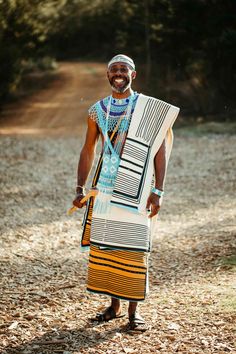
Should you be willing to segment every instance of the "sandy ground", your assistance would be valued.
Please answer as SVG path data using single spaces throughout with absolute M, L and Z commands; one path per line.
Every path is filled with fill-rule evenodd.
M 88 319 L 109 302 L 109 298 L 86 293 L 87 253 L 80 252 L 82 210 L 70 217 L 65 214 L 73 199 L 76 180 L 76 167 L 85 132 L 86 112 L 91 103 L 110 92 L 104 76 L 105 65 L 93 63 L 65 63 L 60 66 L 58 79 L 50 87 L 20 103 L 5 107 L 1 115 L 0 127 L 1 161 L 0 169 L 1 205 L 0 269 L 1 274 L 0 319 L 0 352 L 4 354 L 59 353 L 69 354 L 88 353 L 202 353 L 236 353 L 236 299 L 236 268 L 232 261 L 236 253 L 235 224 L 236 209 L 235 190 L 235 150 L 236 136 L 231 134 L 195 134 L 194 130 L 179 129 L 175 131 L 174 151 L 171 157 L 166 184 L 166 194 L 154 237 L 153 248 L 150 259 L 150 293 L 145 302 L 140 305 L 140 310 L 150 326 L 150 330 L 143 334 L 131 334 L 126 331 L 127 317 L 101 325 L 92 325 Z M 123 301 L 124 311 L 128 305 Z

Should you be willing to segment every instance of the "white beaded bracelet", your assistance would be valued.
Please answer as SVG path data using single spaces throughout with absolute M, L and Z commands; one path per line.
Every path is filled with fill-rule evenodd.
M 153 193 L 159 196 L 160 197 L 164 196 L 164 191 L 158 189 L 154 187 L 153 187 L 151 191 Z
M 79 194 L 83 194 L 83 192 L 85 188 L 84 186 L 78 185 L 76 187 L 76 193 Z M 82 191 L 82 193 L 78 192 L 78 190 Z
M 77 185 L 76 188 L 82 188 L 83 190 L 84 186 L 80 185 Z

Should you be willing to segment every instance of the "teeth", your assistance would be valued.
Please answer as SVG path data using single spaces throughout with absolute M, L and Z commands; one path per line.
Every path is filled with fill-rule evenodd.
M 121 79 L 116 79 L 115 81 L 119 83 L 123 82 L 125 80 Z

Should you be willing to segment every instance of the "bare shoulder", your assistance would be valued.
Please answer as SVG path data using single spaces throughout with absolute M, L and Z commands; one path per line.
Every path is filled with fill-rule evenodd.
M 85 142 L 85 146 L 89 147 L 90 146 L 94 146 L 98 140 L 100 133 L 97 123 L 89 116 L 87 118 L 87 129 Z

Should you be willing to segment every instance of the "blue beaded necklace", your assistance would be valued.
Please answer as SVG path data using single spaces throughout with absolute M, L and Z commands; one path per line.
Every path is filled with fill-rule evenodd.
M 108 128 L 111 109 L 112 104 L 117 99 L 115 99 L 111 96 L 110 95 L 106 111 L 105 129 L 102 129 L 105 140 L 105 144 L 104 149 L 105 152 L 108 152 L 108 148 L 111 152 L 117 153 L 119 154 L 122 142 L 123 142 L 124 135 L 127 130 L 128 130 L 129 120 L 130 120 L 133 103 L 134 95 L 132 91 L 132 94 L 127 98 L 118 101 L 125 101 L 126 103 L 124 112 L 120 113 L 118 121 L 117 120 L 116 125 L 119 124 L 119 126 L 117 130 L 118 131 L 119 139 L 118 143 L 113 147 L 109 138 L 108 133 L 109 129 Z
M 95 200 L 94 209 L 94 213 L 105 213 L 109 212 L 110 202 L 113 190 L 120 161 L 120 154 L 129 124 L 130 119 L 135 95 L 132 93 L 128 100 L 124 99 L 122 100 L 126 102 L 123 108 L 124 109 L 123 113 L 119 113 L 118 120 L 116 118 L 116 124 L 120 124 L 117 130 L 117 139 L 113 146 L 109 137 L 108 132 L 109 131 L 108 127 L 111 114 L 111 107 L 117 102 L 114 102 L 115 99 L 111 96 L 109 96 L 106 109 L 106 117 L 105 122 L 103 118 L 101 127 L 104 137 L 104 142 L 103 161 L 101 170 L 97 186 L 99 193 Z
M 113 131 L 120 116 L 125 113 L 126 110 L 131 98 L 131 96 L 128 97 L 124 99 L 118 99 L 112 98 L 109 115 L 108 129 L 109 133 Z M 103 131 L 102 127 L 103 127 L 107 112 L 110 96 L 109 96 L 98 102 L 96 108 L 98 120 L 98 124 Z M 136 92 L 132 92 L 133 100 L 133 104 L 132 106 L 131 113 L 132 115 L 134 109 L 134 105 L 138 96 Z M 123 130 L 124 128 L 122 122 L 120 129 Z

